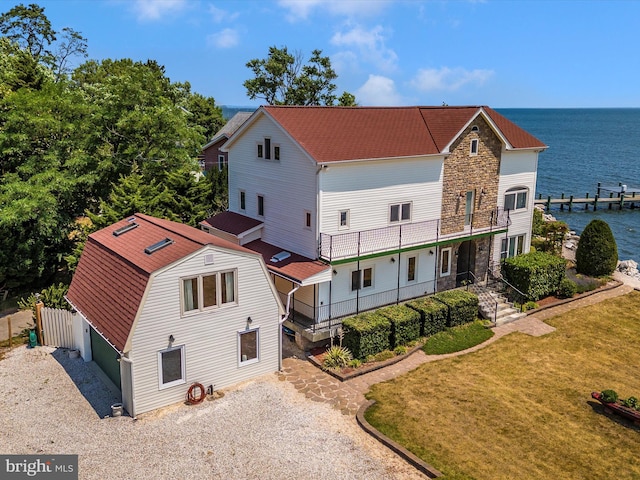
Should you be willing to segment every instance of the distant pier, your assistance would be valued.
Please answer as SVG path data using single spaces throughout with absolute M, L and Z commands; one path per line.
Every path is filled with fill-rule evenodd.
M 562 212 L 566 208 L 570 212 L 577 208 L 582 208 L 588 211 L 591 206 L 594 212 L 599 208 L 605 208 L 610 210 L 627 208 L 632 209 L 640 208 L 640 188 L 630 188 L 626 185 L 620 183 L 616 186 L 606 186 L 598 182 L 597 193 L 591 198 L 588 192 L 583 198 L 577 198 L 572 195 L 566 198 L 564 192 L 560 198 L 553 198 L 550 196 L 543 198 L 541 193 L 535 201 L 535 205 L 543 205 L 548 213 L 552 207 L 558 207 Z

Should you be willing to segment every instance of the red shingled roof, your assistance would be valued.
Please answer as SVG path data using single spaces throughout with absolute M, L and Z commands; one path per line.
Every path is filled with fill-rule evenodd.
M 442 154 L 444 148 L 454 140 L 464 126 L 483 111 L 493 122 L 513 148 L 546 148 L 543 143 L 504 117 L 488 107 L 333 107 L 268 106 L 263 106 L 264 111 L 286 130 L 307 152 L 318 163 L 349 160 Z
M 135 215 L 91 234 L 88 239 L 70 287 L 67 298 L 104 337 L 122 353 L 138 310 L 151 273 L 195 252 L 207 244 L 247 253 L 255 253 L 248 249 L 189 226 L 140 214 Z M 150 254 L 145 253 L 144 249 L 166 238 L 171 239 L 173 243 Z M 118 236 L 113 235 L 114 231 L 133 223 L 137 223 L 137 227 Z
M 214 228 L 231 234 L 237 236 L 262 224 L 264 222 L 234 212 L 226 211 L 215 215 L 201 222 L 201 225 Z

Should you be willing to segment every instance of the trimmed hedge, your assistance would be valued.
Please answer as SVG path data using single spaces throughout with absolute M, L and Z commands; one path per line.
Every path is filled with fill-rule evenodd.
M 580 237 L 576 253 L 576 266 L 577 272 L 596 277 L 609 275 L 615 270 L 618 260 L 618 252 L 616 242 L 612 232 L 608 224 L 602 220 L 598 219 L 593 219 L 585 228 Z
M 536 252 L 529 253 L 506 259 L 502 266 L 502 272 L 506 280 L 527 296 L 528 299 L 535 301 L 546 296 L 553 294 L 559 289 L 561 281 L 565 276 L 566 262 L 563 258 L 543 252 L 536 251 Z
M 479 303 L 477 295 L 465 290 L 451 290 L 438 293 L 434 295 L 434 299 L 443 303 L 448 307 L 447 327 L 451 327 L 472 322 L 478 317 L 478 307 Z
M 344 334 L 343 342 L 343 346 L 350 350 L 354 358 L 363 359 L 370 355 L 374 355 L 384 350 L 390 349 L 391 321 L 386 317 L 374 311 L 361 314 L 347 318 L 342 321 L 342 325 Z
M 377 312 L 390 320 L 391 328 L 390 344 L 392 349 L 398 346 L 403 346 L 416 339 L 419 338 L 421 329 L 421 314 L 418 312 L 404 305 L 395 305 L 379 309 Z
M 442 303 L 435 300 L 431 297 L 426 297 L 406 303 L 406 306 L 420 313 L 421 317 L 421 325 L 420 336 L 430 336 L 445 330 L 448 316 L 448 307 Z

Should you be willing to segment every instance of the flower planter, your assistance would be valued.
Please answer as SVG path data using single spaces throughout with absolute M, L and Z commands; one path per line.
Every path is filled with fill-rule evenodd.
M 606 413 L 614 413 L 627 419 L 632 421 L 635 425 L 640 426 L 640 411 L 627 407 L 626 407 L 619 402 L 612 403 L 606 402 L 602 400 L 600 392 L 592 392 L 591 396 L 598 401 L 603 404 Z

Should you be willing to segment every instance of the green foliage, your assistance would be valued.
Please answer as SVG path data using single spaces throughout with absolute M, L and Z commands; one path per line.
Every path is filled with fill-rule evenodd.
M 568 278 L 563 278 L 560 283 L 557 293 L 558 298 L 572 298 L 577 292 L 578 288 L 577 284 Z
M 543 234 L 543 224 L 544 226 L 543 211 L 538 208 L 534 208 L 533 212 L 532 231 L 533 235 L 542 236 Z
M 421 329 L 420 336 L 429 336 L 445 330 L 448 317 L 448 307 L 441 302 L 437 301 L 432 297 L 426 297 L 406 303 L 406 306 L 415 310 L 421 314 Z
M 523 311 L 526 311 L 538 308 L 540 306 L 535 302 L 531 301 L 527 301 L 523 306 Z
M 323 362 L 323 368 L 328 370 L 331 369 L 340 369 L 348 366 L 353 359 L 351 352 L 347 348 L 339 346 L 331 346 L 326 352 Z
M 622 401 L 622 403 L 625 407 L 634 409 L 639 410 L 640 410 L 640 403 L 636 397 L 632 396 Z
M 280 49 L 272 45 L 266 59 L 252 59 L 245 65 L 254 73 L 254 78 L 246 80 L 243 84 L 250 99 L 263 98 L 269 105 L 334 105 L 337 99 L 341 105 L 355 105 L 355 97 L 351 94 L 344 92 L 338 100 L 334 92 L 337 86 L 332 82 L 338 77 L 331 65 L 329 57 L 322 57 L 322 50 L 313 50 L 312 55 L 308 63 L 303 65 L 302 54 L 298 52 L 290 53 L 286 46 Z
M 62 283 L 57 283 L 45 288 L 37 295 L 33 293 L 26 298 L 21 298 L 18 302 L 18 307 L 22 310 L 31 310 L 35 319 L 35 306 L 40 300 L 45 307 L 69 310 L 73 309 L 71 307 L 64 297 L 68 293 L 69 286 Z
M 478 305 L 479 303 L 477 295 L 464 290 L 448 290 L 450 291 L 440 292 L 432 296 L 435 300 L 445 304 L 448 308 L 447 326 L 450 327 L 472 322 L 478 317 Z
M 420 313 L 404 305 L 395 305 L 379 309 L 377 313 L 386 317 L 391 321 L 391 332 L 390 345 L 392 348 L 403 345 L 417 339 L 420 335 L 421 321 L 421 317 Z
M 379 362 L 388 360 L 395 357 L 397 355 L 393 352 L 395 351 L 388 350 L 384 350 L 374 355 L 374 357 L 373 361 Z
M 597 277 L 602 276 L 609 275 L 615 270 L 618 260 L 618 252 L 616 243 L 612 232 L 608 224 L 600 219 L 593 219 L 585 228 L 580 237 L 576 251 L 576 268 L 579 273 Z
M 368 312 L 344 319 L 342 324 L 344 333 L 343 345 L 350 350 L 355 358 L 363 359 L 370 355 L 374 355 L 382 351 L 390 348 L 391 321 L 384 316 L 380 315 L 375 312 Z
M 566 261 L 560 257 L 544 252 L 534 252 L 506 259 L 502 266 L 502 272 L 506 280 L 513 285 L 531 300 L 535 301 L 539 299 L 554 293 L 558 290 L 560 283 L 565 276 Z
M 427 339 L 423 349 L 425 353 L 431 355 L 444 354 L 462 351 L 484 342 L 493 336 L 494 332 L 490 329 L 485 327 L 483 322 L 477 320 L 472 322 L 447 329 L 446 331 L 440 332 Z
M 359 368 L 362 364 L 363 362 L 359 359 L 353 359 L 349 362 L 348 366 L 352 368 Z
M 403 345 L 397 345 L 393 350 L 394 354 L 397 355 L 405 355 L 407 352 L 407 347 Z
M 545 238 L 545 241 L 543 250 L 557 255 L 561 255 L 563 241 L 566 234 L 569 230 L 568 226 L 565 222 L 559 221 L 551 221 L 549 222 L 545 222 L 542 226 L 542 234 Z
M 603 390 L 601 393 L 601 400 L 606 403 L 613 403 L 617 402 L 618 398 L 618 394 L 614 390 L 608 389 L 607 390 Z

